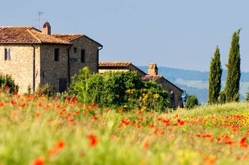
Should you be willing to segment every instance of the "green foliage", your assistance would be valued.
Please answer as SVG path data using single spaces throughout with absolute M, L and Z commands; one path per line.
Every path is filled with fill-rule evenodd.
M 208 103 L 211 104 L 213 104 L 218 103 L 218 99 L 221 87 L 221 83 L 222 69 L 220 59 L 220 54 L 219 49 L 217 46 L 214 55 L 214 56 L 211 60 L 210 66 L 209 79 L 208 99 Z
M 68 91 L 69 95 L 73 96 L 74 95 L 78 95 L 78 101 L 85 103 L 87 103 L 89 98 L 88 95 L 89 83 L 89 78 L 91 75 L 88 67 L 85 67 L 79 70 L 79 74 L 74 76 L 72 82 Z
M 226 84 L 225 88 L 226 96 L 226 102 L 239 101 L 239 90 L 240 84 L 239 86 L 241 74 L 240 67 L 240 60 L 241 62 L 240 55 L 240 49 L 239 40 L 240 28 L 238 31 L 234 32 L 232 39 L 231 46 L 229 54 L 228 62 L 227 67 L 228 72 L 227 73 Z
M 56 93 L 54 89 L 52 88 L 50 84 L 46 84 L 42 85 L 39 85 L 39 87 L 37 91 L 37 94 L 41 96 L 42 95 L 44 95 L 48 97 L 52 97 L 55 96 L 55 92 Z
M 78 101 L 85 103 L 85 104 L 96 103 L 101 107 L 122 107 L 127 110 L 137 108 L 145 110 L 150 110 L 154 108 L 157 110 L 161 110 L 166 108 L 168 104 L 167 100 L 168 96 L 167 92 L 162 89 L 162 87 L 154 82 L 143 82 L 136 72 L 106 72 L 102 74 L 90 74 L 86 69 L 82 69 L 77 76 L 74 77 L 71 85 L 68 90 L 68 94 L 71 96 L 78 95 Z
M 0 75 L 0 88 L 5 91 L 11 93 L 18 92 L 18 88 L 20 88 L 16 85 L 15 84 L 15 83 L 11 76 L 9 75 Z
M 219 95 L 219 96 L 218 100 L 220 104 L 222 104 L 226 103 L 226 95 L 225 91 L 221 91 Z
M 186 102 L 186 107 L 187 109 L 191 109 L 198 105 L 198 101 L 197 97 L 193 95 L 189 95 Z
M 128 104 L 126 104 L 129 109 L 136 108 L 143 110 L 150 111 L 156 111 L 160 112 L 169 106 L 168 95 L 167 91 L 163 90 L 161 85 L 160 85 L 153 81 L 149 81 L 144 83 L 144 88 L 138 90 L 134 89 L 129 89 L 126 91 L 127 103 Z
M 249 102 L 249 92 L 246 92 L 246 102 Z

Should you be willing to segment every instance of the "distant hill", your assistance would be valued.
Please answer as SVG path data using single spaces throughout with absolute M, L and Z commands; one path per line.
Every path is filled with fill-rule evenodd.
M 188 94 L 194 95 L 197 97 L 199 102 L 202 103 L 206 103 L 208 98 L 208 80 L 209 72 L 203 71 L 187 70 L 174 68 L 162 67 L 158 67 L 158 71 L 160 75 L 162 75 L 167 79 L 182 89 L 186 90 Z M 241 75 L 241 84 L 240 82 L 241 87 L 240 88 L 241 100 L 245 100 L 245 95 L 249 88 L 249 72 L 242 72 Z M 222 77 L 222 88 L 224 88 L 226 78 L 227 70 L 223 70 Z M 138 68 L 142 70 L 146 73 L 147 73 L 148 66 L 138 66 Z
M 158 67 L 159 74 L 163 75 L 164 77 L 169 79 L 174 80 L 178 78 L 180 78 L 184 80 L 193 80 L 208 81 L 209 72 L 205 71 L 186 70 L 182 69 L 172 68 L 164 67 Z M 241 75 L 241 81 L 244 82 L 249 82 L 249 72 L 242 72 Z M 222 77 L 222 81 L 225 81 L 226 79 L 227 70 L 225 70 L 223 69 Z M 140 69 L 147 73 L 148 66 L 139 66 Z

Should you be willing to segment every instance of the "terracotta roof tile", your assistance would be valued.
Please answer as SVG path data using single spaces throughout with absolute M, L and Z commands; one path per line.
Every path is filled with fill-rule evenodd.
M 52 36 L 58 38 L 69 42 L 85 35 L 81 34 L 52 34 Z
M 34 36 L 34 37 L 38 38 L 41 42 L 42 43 L 51 43 L 66 44 L 70 44 L 70 42 L 65 40 L 63 40 L 59 38 L 54 37 L 53 35 L 49 35 L 45 34 L 38 30 L 34 28 L 30 30 L 31 32 Z
M 118 67 L 123 66 L 121 67 L 128 66 L 133 63 L 129 62 L 99 62 L 99 66 L 104 67 L 104 66 L 109 67 Z
M 0 43 L 38 43 L 40 42 L 29 33 L 28 29 L 30 29 L 33 27 L 0 27 Z

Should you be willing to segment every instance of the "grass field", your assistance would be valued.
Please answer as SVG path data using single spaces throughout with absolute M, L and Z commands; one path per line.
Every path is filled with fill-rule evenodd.
M 247 103 L 235 103 L 220 105 L 201 107 L 192 110 L 180 109 L 163 113 L 144 112 L 139 110 L 135 110 L 128 112 L 123 111 L 121 108 L 116 110 L 108 109 L 100 109 L 96 104 L 84 105 L 77 103 L 75 99 L 68 99 L 64 102 L 54 99 L 48 99 L 44 97 L 13 95 L 15 96 L 7 96 L 0 92 L 0 165 L 50 165 L 54 164 L 59 165 L 99 165 L 163 165 L 168 164 L 179 165 L 207 165 L 220 164 L 224 165 L 235 164 L 248 164 L 249 149 L 248 145 L 249 125 L 249 108 Z

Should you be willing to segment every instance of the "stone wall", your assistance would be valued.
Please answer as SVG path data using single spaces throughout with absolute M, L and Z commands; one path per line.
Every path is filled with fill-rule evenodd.
M 30 86 L 33 90 L 33 52 L 34 48 L 30 45 L 16 45 L 7 44 L 3 45 L 0 45 L 0 73 L 6 75 L 6 74 L 11 75 L 15 82 L 19 87 L 19 93 L 27 93 L 28 91 L 28 86 Z M 36 46 L 35 52 L 36 56 L 35 62 L 36 60 L 35 68 L 36 66 L 35 75 L 35 83 L 37 89 L 39 81 L 39 79 L 38 75 L 39 65 L 39 58 L 40 50 L 39 46 Z M 5 48 L 10 49 L 11 51 L 11 60 L 5 60 L 4 57 L 5 52 Z
M 88 66 L 90 71 L 93 73 L 98 73 L 98 62 L 99 64 L 98 57 L 98 49 L 99 45 L 88 38 L 84 36 L 70 42 L 73 44 L 71 48 L 70 49 L 70 66 L 71 70 L 70 71 L 71 77 L 79 72 L 80 69 L 86 66 Z M 85 62 L 81 62 L 81 50 L 85 50 Z M 74 52 L 74 49 L 76 49 L 76 52 Z
M 169 95 L 171 90 L 175 91 L 174 92 L 175 98 L 175 104 L 177 107 L 181 105 L 181 98 L 182 90 L 178 88 L 174 85 L 165 79 L 163 78 L 160 79 L 156 81 L 157 83 L 162 85 L 163 89 L 167 90 L 167 91 Z
M 67 57 L 69 45 L 65 45 L 47 44 L 43 44 L 42 46 L 41 44 L 41 49 L 40 58 L 41 66 L 39 71 L 38 74 L 40 78 L 40 84 L 43 85 L 47 83 L 51 85 L 51 87 L 55 89 L 57 91 L 59 91 L 59 79 L 62 78 L 67 79 L 68 77 L 68 68 Z M 57 61 L 54 60 L 54 53 L 55 49 L 59 49 L 59 60 Z

